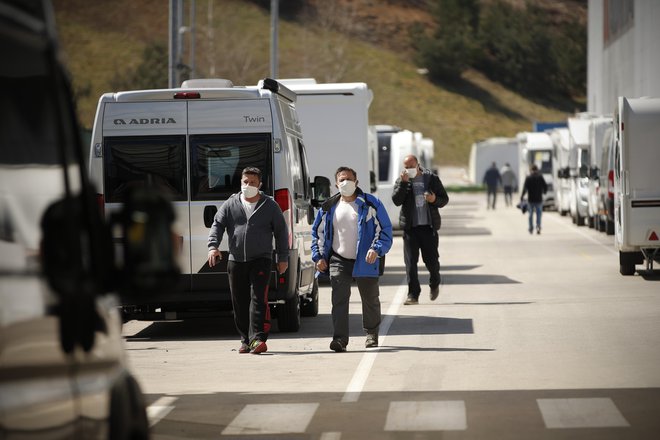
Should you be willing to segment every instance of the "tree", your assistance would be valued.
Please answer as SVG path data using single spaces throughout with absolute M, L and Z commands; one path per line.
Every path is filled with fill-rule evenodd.
M 135 68 L 120 75 L 111 81 L 110 86 L 115 90 L 136 90 L 166 88 L 168 87 L 168 49 L 161 43 L 156 42 L 149 45 L 143 51 L 142 61 Z

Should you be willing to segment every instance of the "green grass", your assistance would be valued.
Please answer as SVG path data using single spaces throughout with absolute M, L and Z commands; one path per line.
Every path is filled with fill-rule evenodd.
M 406 56 L 361 41 L 351 40 L 342 34 L 283 20 L 279 31 L 279 74 L 281 78 L 314 77 L 322 83 L 330 79 L 339 82 L 366 82 L 375 95 L 370 108 L 370 124 L 390 124 L 421 132 L 435 141 L 437 165 L 467 165 L 471 145 L 476 141 L 495 136 L 513 137 L 517 132 L 531 130 L 533 121 L 551 121 L 566 120 L 567 113 L 528 100 L 487 79 L 476 71 L 467 72 L 459 84 L 432 84 Z M 91 128 L 98 98 L 104 93 L 112 91 L 109 84 L 114 77 L 136 67 L 146 46 L 157 41 L 167 45 L 167 2 L 155 0 L 100 2 L 84 2 L 80 0 L 55 0 L 55 7 L 59 33 L 78 96 L 78 107 L 82 126 Z M 211 45 L 206 37 L 208 5 L 206 1 L 198 0 L 196 21 L 198 29 L 196 58 L 198 70 L 206 77 L 212 62 L 216 70 L 216 77 L 230 78 L 236 85 L 253 84 L 269 74 L 269 13 L 248 2 L 233 0 L 217 0 L 213 3 L 215 44 Z

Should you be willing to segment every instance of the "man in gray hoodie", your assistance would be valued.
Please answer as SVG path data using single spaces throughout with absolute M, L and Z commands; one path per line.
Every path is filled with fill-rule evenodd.
M 241 346 L 238 353 L 249 353 L 258 354 L 267 351 L 266 343 L 268 332 L 264 327 L 268 306 L 267 300 L 273 249 L 273 237 L 275 238 L 277 259 L 277 268 L 280 275 L 288 269 L 288 230 L 281 209 L 273 199 L 259 190 L 261 183 L 261 172 L 258 168 L 248 167 L 242 171 L 241 192 L 232 195 L 221 207 L 216 214 L 209 233 L 208 244 L 209 251 L 208 258 L 209 266 L 213 267 L 222 256 L 218 249 L 225 231 L 227 232 L 229 249 L 228 274 L 236 327 L 241 337 Z

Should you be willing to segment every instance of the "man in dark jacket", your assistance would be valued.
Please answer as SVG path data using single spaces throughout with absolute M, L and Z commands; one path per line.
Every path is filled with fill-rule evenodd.
M 430 274 L 430 299 L 435 300 L 438 296 L 441 279 L 438 246 L 438 233 L 441 223 L 440 215 L 438 210 L 448 204 L 448 195 L 438 176 L 420 167 L 417 158 L 413 155 L 409 155 L 404 158 L 403 164 L 405 169 L 395 183 L 392 196 L 394 204 L 401 207 L 399 222 L 401 229 L 403 229 L 404 253 L 408 286 L 408 295 L 404 305 L 418 304 L 418 299 L 421 292 L 418 276 L 417 264 L 421 250 L 423 260 Z
M 529 226 L 528 230 L 531 235 L 533 232 L 533 216 L 536 212 L 536 226 L 537 234 L 541 234 L 541 219 L 543 207 L 543 196 L 547 191 L 547 185 L 542 175 L 539 171 L 537 165 L 531 165 L 531 174 L 526 177 L 521 196 L 521 202 L 527 192 L 528 194 L 529 218 Z
M 502 184 L 502 179 L 499 171 L 497 167 L 496 162 L 492 162 L 491 166 L 485 173 L 483 178 L 483 182 L 487 187 L 487 209 L 495 209 L 496 203 L 497 192 L 498 186 Z M 491 195 L 492 197 L 492 203 L 491 200 Z
M 258 354 L 267 351 L 266 343 L 268 332 L 264 325 L 268 310 L 267 295 L 271 269 L 273 246 L 273 237 L 276 244 L 278 273 L 282 274 L 287 270 L 289 250 L 288 245 L 288 232 L 284 218 L 279 206 L 274 200 L 259 190 L 261 183 L 261 172 L 258 168 L 248 167 L 242 171 L 241 192 L 232 195 L 220 208 L 216 214 L 208 238 L 208 265 L 213 267 L 221 257 L 218 247 L 226 230 L 228 237 L 229 253 L 228 270 L 235 324 L 242 341 L 239 353 L 249 353 Z

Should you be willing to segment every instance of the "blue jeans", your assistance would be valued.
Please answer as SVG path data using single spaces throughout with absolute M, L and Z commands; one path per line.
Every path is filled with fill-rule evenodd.
M 541 222 L 543 207 L 543 202 L 537 203 L 528 203 L 529 213 L 529 232 L 533 232 L 533 216 L 536 211 L 536 223 L 537 229 L 541 230 Z

